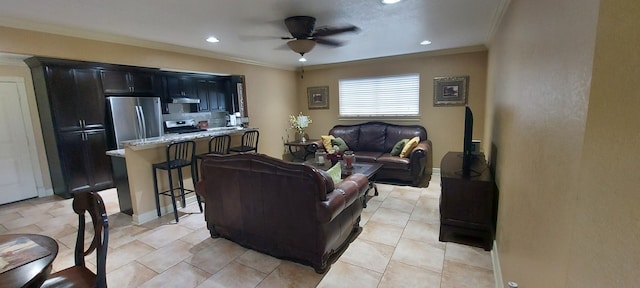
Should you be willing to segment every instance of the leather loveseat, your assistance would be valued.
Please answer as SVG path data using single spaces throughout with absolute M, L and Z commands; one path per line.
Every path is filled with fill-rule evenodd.
M 381 122 L 369 122 L 355 125 L 336 125 L 327 134 L 342 138 L 350 149 L 354 151 L 357 161 L 379 163 L 384 165 L 376 175 L 376 180 L 387 180 L 410 183 L 413 187 L 428 186 L 432 174 L 433 160 L 431 142 L 428 138 L 426 129 L 418 125 L 398 125 Z M 420 140 L 418 144 L 409 154 L 407 159 L 389 154 L 396 143 L 403 139 L 409 139 L 417 136 Z M 311 149 L 324 148 L 322 141 L 316 141 Z
M 369 187 L 367 178 L 361 174 L 352 174 L 336 185 L 326 172 L 304 164 L 288 162 L 257 153 L 230 155 L 208 155 L 203 159 L 201 167 L 201 181 L 197 183 L 196 192 L 205 199 L 205 219 L 212 238 L 223 237 L 249 248 L 283 259 L 287 259 L 311 266 L 319 273 L 324 273 L 331 263 L 330 257 L 348 245 L 361 230 L 359 223 L 366 191 Z

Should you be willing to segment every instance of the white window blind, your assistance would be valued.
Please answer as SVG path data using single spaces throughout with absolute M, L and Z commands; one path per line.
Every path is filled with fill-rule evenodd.
M 417 116 L 419 113 L 419 74 L 407 74 L 403 75 L 394 75 L 378 77 L 339 80 L 339 113 L 341 117 L 360 117 Z

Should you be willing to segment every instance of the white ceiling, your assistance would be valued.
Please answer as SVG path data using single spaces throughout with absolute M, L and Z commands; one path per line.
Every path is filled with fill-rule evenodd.
M 379 0 L 27 0 L 2 0 L 0 11 L 0 26 L 6 26 L 151 47 L 162 47 L 179 50 L 185 47 L 217 55 L 222 58 L 231 58 L 268 65 L 284 67 L 298 67 L 300 55 L 290 51 L 279 37 L 290 36 L 283 22 L 286 17 L 298 15 L 317 17 L 316 27 L 329 26 L 356 25 L 362 30 L 358 33 L 348 33 L 329 38 L 344 41 L 344 46 L 336 48 L 318 45 L 305 56 L 308 60 L 304 65 L 316 65 L 487 44 L 493 26 L 500 14 L 500 9 L 507 0 L 405 0 L 393 5 L 385 5 Z M 219 43 L 204 42 L 209 35 L 220 39 Z M 429 39 L 433 44 L 426 46 L 419 45 L 420 41 Z

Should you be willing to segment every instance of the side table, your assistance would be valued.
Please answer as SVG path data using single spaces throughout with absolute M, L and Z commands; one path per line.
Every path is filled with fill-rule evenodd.
M 309 139 L 304 142 L 297 141 L 289 142 L 284 143 L 284 145 L 288 147 L 289 151 L 295 159 L 296 155 L 296 152 L 302 152 L 302 158 L 299 158 L 303 161 L 306 161 L 306 158 L 310 155 L 314 153 L 315 153 L 315 149 L 310 148 L 314 146 L 310 146 L 315 142 L 320 140 L 316 139 Z M 293 151 L 294 146 L 296 149 L 296 151 Z

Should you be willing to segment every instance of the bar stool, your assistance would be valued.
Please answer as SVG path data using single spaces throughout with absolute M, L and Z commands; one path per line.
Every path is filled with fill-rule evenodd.
M 194 188 L 199 179 L 198 161 L 208 154 L 217 154 L 221 155 L 228 154 L 230 146 L 231 139 L 230 135 L 219 135 L 210 138 L 208 144 L 208 152 L 206 153 L 195 155 L 193 162 L 194 169 L 193 173 L 194 177 Z
M 254 151 L 257 153 L 258 142 L 259 138 L 259 132 L 256 130 L 252 130 L 250 131 L 245 131 L 242 137 L 240 146 L 231 147 L 230 150 L 232 152 L 244 153 L 247 152 Z
M 164 162 L 153 164 L 153 172 L 155 196 L 157 211 L 157 216 L 161 216 L 160 204 L 159 199 L 160 194 L 171 197 L 176 222 L 179 221 L 177 212 L 176 197 L 174 190 L 179 190 L 182 204 L 182 208 L 185 208 L 186 199 L 185 195 L 196 191 L 184 188 L 182 168 L 187 167 L 191 167 L 193 174 L 193 168 L 192 164 L 195 151 L 195 141 L 182 141 L 168 144 L 166 151 L 166 161 Z M 169 189 L 165 191 L 159 192 L 158 186 L 157 169 L 166 170 L 168 173 Z M 177 170 L 178 174 L 179 187 L 174 187 L 172 172 L 172 170 Z M 203 210 L 199 195 L 196 194 L 198 205 L 201 213 Z

